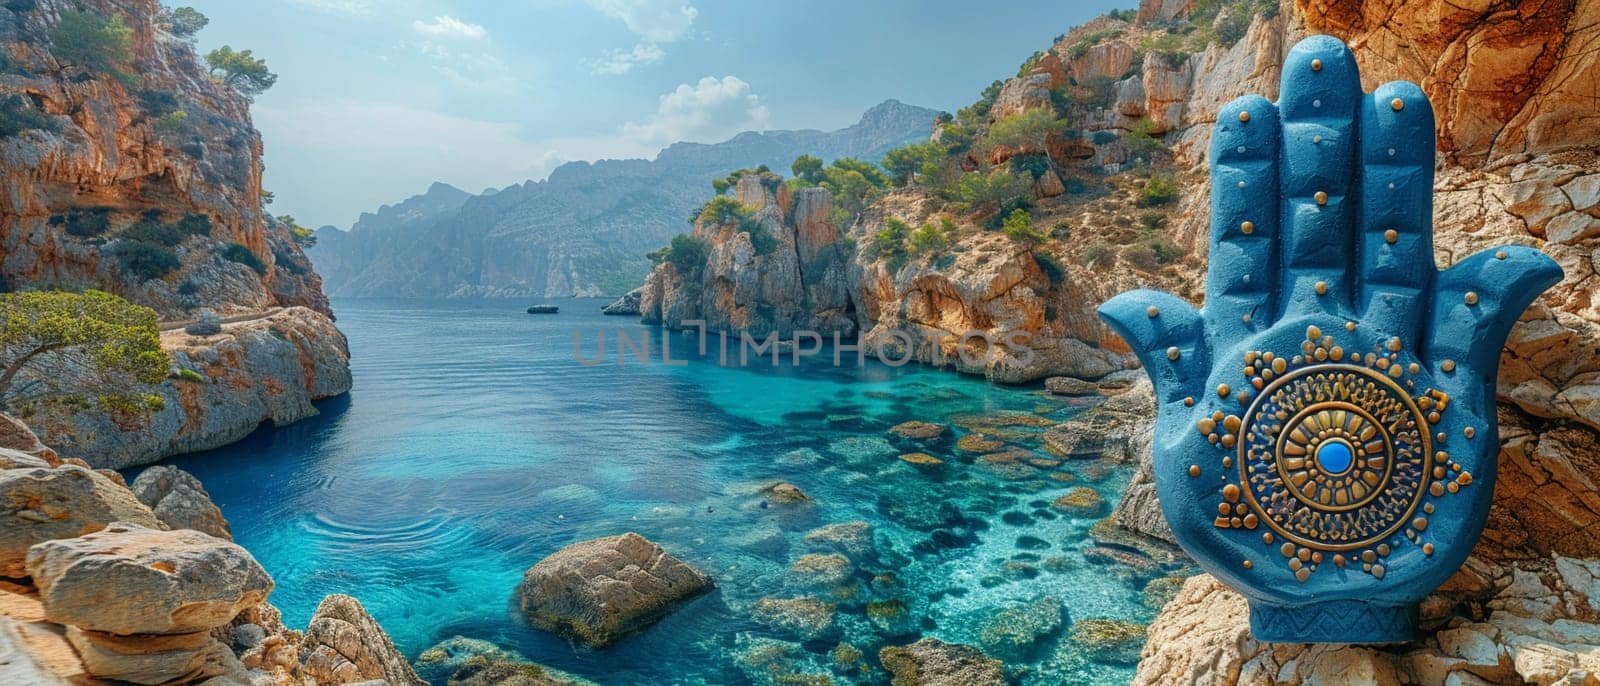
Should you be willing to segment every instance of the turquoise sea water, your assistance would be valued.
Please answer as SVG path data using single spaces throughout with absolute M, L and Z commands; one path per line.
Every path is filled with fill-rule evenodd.
M 796 366 L 754 362 L 746 369 L 694 354 L 692 339 L 673 333 L 673 359 L 691 358 L 687 366 L 616 364 L 615 333 L 661 336 L 632 318 L 602 317 L 598 300 L 571 300 L 557 316 L 529 316 L 518 303 L 338 301 L 338 325 L 350 338 L 355 386 L 349 396 L 321 403 L 322 416 L 281 429 L 262 429 L 238 445 L 170 460 L 200 477 L 230 522 L 237 540 L 253 552 L 278 583 L 272 598 L 290 626 L 303 626 L 324 594 L 345 592 L 360 599 L 409 657 L 452 635 L 486 639 L 542 663 L 607 684 L 761 684 L 787 673 L 831 675 L 837 683 L 885 683 L 875 659 L 878 648 L 927 636 L 977 645 L 1035 621 L 1048 596 L 1063 606 L 1061 627 L 1010 658 L 1022 683 L 1125 683 L 1132 668 L 1097 660 L 1066 638 L 1071 621 L 1099 617 L 1149 621 L 1140 590 L 1160 570 L 1139 572 L 1083 555 L 1094 518 L 1071 518 L 1048 504 L 1072 486 L 1090 485 L 1113 504 L 1132 468 L 1079 460 L 1055 465 L 1038 440 L 1041 428 L 1013 424 L 987 431 L 1036 460 L 988 461 L 955 449 L 959 426 L 1006 414 L 1064 419 L 1079 408 L 1034 389 L 1007 388 L 917 365 L 894 368 L 874 362 L 837 368 L 823 355 Z M 603 652 L 584 651 L 518 621 L 510 596 L 527 566 L 573 541 L 636 530 L 716 578 L 718 589 L 641 634 Z M 851 577 L 820 583 L 788 569 L 809 548 L 804 533 L 826 524 L 856 521 L 872 525 L 872 552 L 857 557 Z M 812 598 L 834 606 L 832 629 L 758 622 L 760 599 Z M 953 425 L 943 441 L 921 442 L 894 437 L 886 429 L 910 418 Z M 813 506 L 785 507 L 767 502 L 760 489 L 779 480 L 795 484 L 815 499 Z M 584 355 L 594 355 L 597 331 L 607 331 L 607 363 L 584 367 L 573 359 L 573 330 L 582 332 Z M 868 672 L 835 661 L 834 649 L 843 641 L 867 654 Z M 944 465 L 916 467 L 897 458 L 910 450 L 935 455 Z M 1015 606 L 1032 619 L 990 621 L 1001 611 Z

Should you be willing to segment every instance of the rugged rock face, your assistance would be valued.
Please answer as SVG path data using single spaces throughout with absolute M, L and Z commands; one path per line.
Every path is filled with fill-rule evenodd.
M 796 332 L 817 333 L 824 341 L 860 339 L 866 355 L 950 367 L 1003 382 L 1022 383 L 1060 372 L 1094 379 L 1126 366 L 1125 355 L 1098 346 L 1103 331 L 1076 303 L 1083 296 L 1069 284 L 1056 282 L 1045 274 L 1029 250 L 995 233 L 967 235 L 951 250 L 954 260 L 945 265 L 930 257 L 899 264 L 869 257 L 862 246 L 864 236 L 847 234 L 834 225 L 832 201 L 826 189 L 808 188 L 792 193 L 777 174 L 743 175 L 733 197 L 753 214 L 749 221 L 774 238 L 777 246 L 768 254 L 757 253 L 751 233 L 737 218 L 721 223 L 698 222 L 692 235 L 710 247 L 706 262 L 695 273 L 681 274 L 677 265 L 664 262 L 647 279 L 640 307 L 644 321 L 682 329 L 685 321 L 704 320 L 707 331 L 731 333 L 735 351 L 741 332 L 759 342 L 769 334 L 793 341 Z
M 19 520 L 0 524 L 0 533 L 34 540 L 22 567 L 0 572 L 0 649 L 0 684 L 122 683 L 302 686 L 364 682 L 374 679 L 413 686 L 422 684 L 380 628 L 351 597 L 331 596 L 321 605 L 305 637 L 283 625 L 279 611 L 265 600 L 274 583 L 246 550 L 230 542 L 192 529 L 162 530 L 169 519 L 181 526 L 215 512 L 201 485 L 187 474 L 164 468 L 150 470 L 137 483 L 163 513 L 161 522 L 119 481 L 88 470 L 78 460 L 60 461 L 0 448 L 0 475 L 30 477 L 0 481 L 0 499 Z M 13 443 L 37 444 L 37 438 L 18 423 L 19 430 L 6 438 Z M 120 503 L 124 521 L 102 523 L 107 503 Z M 500 671 L 509 678 L 525 676 L 523 671 Z M 54 528 L 30 528 L 46 518 Z M 93 497 L 83 500 L 85 477 Z
M 242 610 L 261 603 L 273 587 L 270 577 L 244 549 L 193 530 L 164 531 L 120 522 L 81 537 L 51 540 L 32 547 L 27 557 L 27 574 L 38 588 L 47 619 L 89 630 L 123 634 L 177 634 L 209 630 L 227 623 Z M 115 593 L 106 594 L 108 583 L 115 586 Z
M 305 672 L 319 683 L 353 683 L 381 679 L 394 686 L 426 686 L 426 682 L 421 679 L 392 643 L 384 631 L 357 600 L 348 596 L 335 594 L 324 598 L 310 621 L 299 649 L 305 661 Z
M 569 545 L 529 568 L 517 590 L 517 604 L 533 625 L 596 648 L 605 648 L 632 634 L 642 631 L 684 603 L 712 589 L 712 580 L 695 568 L 670 555 L 658 545 L 632 532 L 618 536 L 595 539 Z
M 846 278 L 848 259 L 847 245 L 840 243 L 828 217 L 833 206 L 825 189 L 804 189 L 793 195 L 776 173 L 748 174 L 739 179 L 734 198 L 753 215 L 749 219 L 732 218 L 724 222 L 697 220 L 692 236 L 709 245 L 709 255 L 697 274 L 680 275 L 672 264 L 663 265 L 648 279 L 639 304 L 645 321 L 682 329 L 689 320 L 703 320 L 708 331 L 745 332 L 759 341 L 771 333 L 788 340 L 797 331 L 809 331 L 830 339 L 835 331 L 842 337 L 853 337 L 857 325 Z M 770 235 L 775 245 L 765 252 L 757 252 L 752 230 Z
M 641 315 L 641 306 L 644 290 L 642 286 L 625 294 L 602 309 L 603 314 L 610 315 L 637 316 Z
M 157 310 L 165 318 L 181 318 L 202 305 L 228 314 L 298 304 L 329 314 L 318 279 L 284 227 L 261 212 L 261 138 L 251 125 L 246 100 L 211 80 L 188 44 L 165 33 L 157 23 L 157 0 L 67 2 L 63 0 L 40 0 L 36 3 L 15 3 L 5 9 L 0 34 L 10 66 L 0 81 L 0 95 L 19 95 L 51 121 L 49 127 L 29 129 L 0 141 L 0 169 L 7 179 L 0 197 L 0 275 L 8 285 L 44 288 L 92 284 Z M 47 33 L 63 11 L 77 8 L 120 18 L 133 31 L 130 43 L 137 89 L 106 74 L 83 75 L 83 70 L 63 63 L 49 52 Z M 171 224 L 190 217 L 203 224 L 169 249 L 181 266 L 160 278 L 144 278 L 111 256 L 139 238 L 138 229 L 150 220 Z M 263 266 L 261 272 L 221 256 L 230 243 L 244 246 Z M 186 113 L 172 124 L 170 112 Z
M 97 465 L 120 467 L 232 442 L 266 420 L 283 423 L 315 414 L 309 400 L 344 393 L 349 383 L 346 344 L 334 326 L 321 283 L 289 227 L 262 211 L 261 138 L 251 124 L 246 99 L 212 79 L 187 42 L 169 34 L 159 20 L 157 0 L 109 1 L 39 0 L 0 7 L 0 41 L 5 67 L 0 78 L 0 102 L 38 121 L 0 140 L 0 175 L 6 179 L 0 198 L 0 290 L 99 288 L 153 309 L 175 329 L 210 310 L 231 322 L 281 311 L 267 322 L 234 327 L 209 345 L 168 332 L 163 344 L 177 356 L 177 368 L 203 372 L 207 381 L 171 380 L 154 390 L 167 407 L 135 417 L 61 401 L 80 385 L 82 370 L 66 351 L 54 370 L 28 370 L 66 391 L 41 404 L 26 398 L 16 406 L 55 445 L 72 454 L 90 455 Z M 128 75 L 88 72 L 52 55 L 48 32 L 67 11 L 85 11 L 117 19 L 130 29 Z
M 141 473 L 129 487 L 140 501 L 152 509 L 158 520 L 170 529 L 193 529 L 224 540 L 232 540 L 231 532 L 227 522 L 198 479 L 191 474 L 175 467 L 165 465 L 153 467 Z
M 126 413 L 84 409 L 58 403 L 44 403 L 24 408 L 23 417 L 48 441 L 70 455 L 82 455 L 96 467 L 119 468 L 152 462 L 168 455 L 211 449 L 239 440 L 268 420 L 280 426 L 318 414 L 311 401 L 345 393 L 351 384 L 346 340 L 329 318 L 306 308 L 292 307 L 225 324 L 215 336 L 191 336 L 179 329 L 162 332 L 162 346 L 173 354 L 177 374 L 151 390 L 163 399 L 162 409 Z
M 1423 606 L 1429 634 L 1418 641 L 1389 648 L 1333 645 L 1265 644 L 1250 638 L 1245 600 L 1206 574 L 1190 578 L 1152 626 L 1134 684 L 1362 683 L 1379 685 L 1422 684 L 1589 684 L 1600 669 L 1600 655 L 1595 649 L 1600 633 L 1592 598 L 1600 563 L 1557 557 L 1494 570 L 1487 602 L 1475 606 L 1475 617 L 1447 616 L 1459 593 L 1437 594 Z
M 638 285 L 651 268 L 645 255 L 682 230 L 684 217 L 712 196 L 709 180 L 735 169 L 764 165 L 783 170 L 800 154 L 877 160 L 889 149 L 924 136 L 938 112 L 890 100 L 869 109 L 856 124 L 830 133 L 814 130 L 747 132 L 719 144 L 677 143 L 661 151 L 654 160 L 612 160 L 564 163 L 544 181 L 529 181 L 465 200 L 454 210 L 386 224 L 365 217 L 347 232 L 320 231 L 318 246 L 311 251 L 333 294 L 354 296 L 469 297 L 550 297 L 620 295 Z
M 0 577 L 23 577 L 28 575 L 25 564 L 29 549 L 36 544 L 56 539 L 73 537 L 101 530 L 113 522 L 129 522 L 150 527 L 160 527 L 155 514 L 122 485 L 95 471 L 73 464 L 48 465 L 23 460 L 32 456 L 0 449 L 0 488 L 5 506 L 0 512 Z

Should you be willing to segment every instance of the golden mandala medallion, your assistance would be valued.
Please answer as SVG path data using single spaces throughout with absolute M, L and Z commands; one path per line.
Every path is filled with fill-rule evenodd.
M 1409 395 L 1391 379 L 1364 367 L 1341 364 L 1324 364 L 1301 368 L 1276 379 L 1262 391 L 1242 418 L 1237 463 L 1244 499 L 1262 522 L 1285 539 L 1314 550 L 1349 551 L 1376 544 L 1405 528 L 1428 490 L 1431 446 L 1425 415 Z

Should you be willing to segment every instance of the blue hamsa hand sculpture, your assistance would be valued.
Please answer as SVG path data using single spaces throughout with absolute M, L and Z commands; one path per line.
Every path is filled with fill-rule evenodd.
M 1459 569 L 1482 531 L 1494 488 L 1498 450 L 1494 382 L 1503 342 L 1526 305 L 1563 276 L 1555 262 L 1534 248 L 1508 247 L 1486 250 L 1441 271 L 1434 266 L 1432 240 L 1434 124 L 1430 103 L 1417 84 L 1393 81 L 1364 94 L 1352 51 L 1331 36 L 1313 36 L 1298 43 L 1285 58 L 1279 102 L 1248 95 L 1225 105 L 1218 115 L 1210 147 L 1211 237 L 1204 309 L 1169 294 L 1141 289 L 1119 295 L 1100 307 L 1100 316 L 1132 346 L 1154 383 L 1158 408 L 1153 469 L 1161 506 L 1179 542 L 1206 570 L 1249 599 L 1251 631 L 1259 641 L 1381 643 L 1411 640 L 1419 601 Z

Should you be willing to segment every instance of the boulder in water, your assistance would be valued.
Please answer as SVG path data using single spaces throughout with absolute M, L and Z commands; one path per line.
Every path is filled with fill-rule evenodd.
M 606 315 L 637 316 L 641 315 L 641 305 L 644 288 L 640 287 L 630 291 L 602 309 L 602 313 Z
M 711 578 L 638 534 L 630 533 L 578 542 L 561 549 L 528 569 L 517 591 L 517 603 L 532 625 L 595 648 L 604 648 L 645 629 L 690 600 L 714 588 Z
M 527 308 L 526 312 L 529 314 L 557 314 L 559 311 L 559 307 L 554 305 L 532 305 Z
M 1003 686 L 1006 682 L 1001 662 L 986 655 L 973 646 L 946 643 L 935 638 L 925 638 L 906 646 L 888 646 L 879 651 L 879 659 L 892 676 L 892 686 Z
M 226 540 L 232 540 L 230 527 L 199 480 L 191 474 L 175 467 L 163 465 L 149 468 L 140 474 L 130 487 L 139 501 L 151 508 L 162 523 L 173 529 L 192 529 Z

